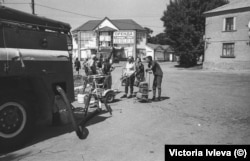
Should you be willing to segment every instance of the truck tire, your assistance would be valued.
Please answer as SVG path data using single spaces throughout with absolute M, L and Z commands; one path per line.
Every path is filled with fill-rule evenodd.
M 34 115 L 30 108 L 28 103 L 22 99 L 14 98 L 9 98 L 2 101 L 0 101 L 0 151 L 7 152 L 13 150 L 15 150 L 20 147 L 24 145 L 30 137 L 32 133 L 32 129 L 34 124 Z

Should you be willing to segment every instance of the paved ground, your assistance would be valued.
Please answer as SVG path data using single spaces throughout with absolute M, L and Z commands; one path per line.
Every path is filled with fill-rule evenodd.
M 22 149 L 5 155 L 0 156 L 0 160 L 42 161 L 46 160 L 51 161 L 118 161 L 145 161 L 160 161 L 164 160 L 164 144 L 250 144 L 250 72 L 225 72 L 175 68 L 173 63 L 163 63 L 164 72 L 163 85 L 163 94 L 164 100 L 160 102 L 139 103 L 132 99 L 118 99 L 122 94 L 117 95 L 118 100 L 111 105 L 113 109 L 113 117 L 106 112 L 92 120 L 87 127 L 89 134 L 85 140 L 79 140 L 69 125 L 58 127 L 40 127 L 37 131 L 36 136 L 28 147 Z M 117 67 L 113 74 L 114 76 L 114 83 L 121 73 L 121 67 Z

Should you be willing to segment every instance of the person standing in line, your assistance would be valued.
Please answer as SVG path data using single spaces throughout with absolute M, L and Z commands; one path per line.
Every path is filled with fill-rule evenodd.
M 146 72 L 151 71 L 152 71 L 154 75 L 153 86 L 153 94 L 152 101 L 155 101 L 156 99 L 156 88 L 158 88 L 158 96 L 157 100 L 160 101 L 161 99 L 161 86 L 162 82 L 163 74 L 162 70 L 158 62 L 152 60 L 152 56 L 148 56 L 147 55 L 146 60 L 148 64 L 148 69 L 146 69 Z
M 103 62 L 104 58 L 102 53 L 101 52 L 99 58 L 101 65 Z
M 110 65 L 109 59 L 105 58 L 103 62 L 102 67 L 103 74 L 107 76 L 104 81 L 104 84 L 106 85 L 104 85 L 106 89 L 111 89 L 112 85 L 112 79 L 111 72 L 112 72 L 114 68 L 113 68 L 111 63 Z
M 99 68 L 102 68 L 103 60 L 103 56 L 101 52 L 98 60 L 97 58 L 96 66 Z
M 89 59 L 87 63 L 89 75 L 93 75 L 97 74 L 97 69 L 96 62 L 97 60 L 96 55 L 92 55 L 91 58 L 92 59 Z
M 145 74 L 144 71 L 145 73 L 144 69 L 144 65 L 142 63 L 141 58 L 138 57 L 136 60 L 136 71 L 135 75 L 138 82 L 139 83 L 143 81 L 144 81 Z
M 124 74 L 126 78 L 124 79 L 126 79 L 125 86 L 125 94 L 120 98 L 132 98 L 133 96 L 133 89 L 135 78 L 135 65 L 134 60 L 132 56 L 129 56 L 128 59 L 127 64 L 126 62 L 125 72 Z M 130 87 L 130 94 L 128 97 L 128 87 Z
M 87 61 L 88 63 L 88 58 L 86 58 L 83 63 L 82 66 L 83 64 L 83 68 L 85 72 L 85 76 L 88 76 L 89 74 L 88 68 L 88 64 Z
M 81 64 L 79 60 L 78 59 L 77 57 L 74 63 L 75 68 L 79 76 L 79 71 L 81 67 Z

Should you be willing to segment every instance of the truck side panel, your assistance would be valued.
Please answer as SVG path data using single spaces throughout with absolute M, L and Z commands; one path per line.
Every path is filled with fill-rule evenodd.
M 70 101 L 74 101 L 73 80 L 73 76 L 72 63 L 70 59 L 67 47 L 67 35 L 65 34 L 35 31 L 12 27 L 0 26 L 0 96 L 4 97 L 7 93 L 16 94 L 24 93 L 32 96 L 35 98 L 27 98 L 33 101 L 35 101 L 34 108 L 36 107 L 36 113 L 43 121 L 51 117 L 52 107 L 54 102 L 55 88 L 56 84 L 62 86 L 65 90 Z

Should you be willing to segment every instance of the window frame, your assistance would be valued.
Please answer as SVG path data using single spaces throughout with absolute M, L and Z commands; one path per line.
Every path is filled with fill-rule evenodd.
M 221 31 L 226 32 L 235 32 L 236 30 L 236 17 L 231 16 L 229 17 L 225 17 L 223 20 L 223 30 Z M 227 30 L 227 19 L 232 19 L 232 25 L 231 29 Z
M 222 55 L 219 57 L 224 58 L 235 58 L 235 43 L 233 42 L 225 42 L 227 43 L 222 43 Z M 229 52 L 228 49 L 230 48 L 226 47 L 228 48 L 223 47 L 226 46 L 227 45 L 229 45 L 227 46 L 232 45 L 231 49 L 232 51 L 231 50 L 232 54 L 230 55 L 225 55 L 224 53 L 224 49 L 226 49 L 227 54 Z

